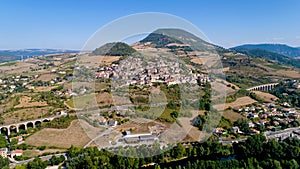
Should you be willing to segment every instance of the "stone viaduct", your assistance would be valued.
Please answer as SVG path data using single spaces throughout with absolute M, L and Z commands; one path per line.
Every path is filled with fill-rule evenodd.
M 272 83 L 270 84 L 265 84 L 257 86 L 252 87 L 247 89 L 249 91 L 267 91 L 271 90 L 280 83 Z
M 62 115 L 59 115 L 51 117 L 37 119 L 25 121 L 17 123 L 5 125 L 1 125 L 0 128 L 0 132 L 9 135 L 14 131 L 14 132 L 18 132 L 22 129 L 23 130 L 28 130 L 26 129 L 30 127 L 34 128 L 44 122 L 49 122 L 56 118 L 61 116 Z

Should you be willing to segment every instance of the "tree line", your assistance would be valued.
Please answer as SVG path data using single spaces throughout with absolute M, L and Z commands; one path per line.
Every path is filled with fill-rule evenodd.
M 144 145 L 136 147 L 120 147 L 114 150 L 100 150 L 96 147 L 91 147 L 83 149 L 73 146 L 67 150 L 68 158 L 63 165 L 68 168 L 73 169 L 79 169 L 102 168 L 108 169 L 115 168 L 123 169 L 130 168 L 174 168 L 178 169 L 207 168 L 275 168 L 299 168 L 300 160 L 300 140 L 295 137 L 291 137 L 284 140 L 277 141 L 273 139 L 267 140 L 265 136 L 261 135 L 253 135 L 244 142 L 235 143 L 231 145 L 224 145 L 218 142 L 218 138 L 214 137 L 209 138 L 207 142 L 202 143 L 178 144 L 173 147 L 169 147 L 163 150 L 161 149 L 159 144 L 155 143 L 151 146 Z M 53 158 L 49 161 L 42 161 L 37 159 L 25 165 L 18 167 L 23 169 L 36 168 L 44 168 L 48 165 L 58 164 L 64 160 L 61 158 Z M 1 159 L 0 164 L 4 164 L 2 167 L 7 165 L 6 160 Z M 115 154 L 111 152 L 117 152 Z

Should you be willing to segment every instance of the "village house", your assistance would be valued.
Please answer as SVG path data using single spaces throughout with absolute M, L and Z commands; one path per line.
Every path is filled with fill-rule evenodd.
M 255 133 L 257 134 L 261 134 L 259 133 L 261 132 L 253 128 L 250 129 L 250 130 Z
M 4 157 L 2 158 L 7 158 L 8 149 L 6 148 L 1 148 L 0 151 L 0 156 Z
M 250 117 L 253 118 L 258 118 L 260 116 L 256 113 L 252 113 Z
M 23 150 L 19 149 L 17 149 L 10 152 L 11 157 L 18 156 L 22 156 L 23 152 Z
M 270 121 L 266 119 L 262 119 L 264 120 L 260 120 L 259 123 L 259 124 L 263 126 L 268 122 Z
M 99 124 L 102 125 L 106 124 L 107 120 L 105 117 L 101 116 L 99 118 Z
M 289 103 L 285 102 L 282 104 L 282 106 L 287 107 L 291 107 Z
M 298 83 L 294 83 L 293 86 L 294 88 L 299 89 L 300 88 L 300 84 Z
M 218 134 L 222 134 L 225 130 L 224 129 L 219 127 L 220 128 L 215 128 L 214 131 L 214 133 Z
M 11 141 L 15 139 L 17 139 L 18 143 L 16 144 L 21 144 L 23 141 L 23 137 L 21 136 L 15 136 L 17 137 L 10 138 L 10 142 Z
M 240 130 L 238 126 L 235 126 L 230 129 L 235 133 L 243 134 L 242 133 L 244 132 L 240 131 Z
M 259 117 L 262 119 L 267 119 L 268 118 L 268 114 L 270 113 L 266 114 L 263 114 Z
M 62 110 L 58 113 L 58 114 L 62 116 L 67 116 L 68 114 L 66 111 Z
M 109 120 L 108 123 L 108 125 L 112 127 L 116 127 L 117 125 L 117 121 L 115 120 Z
M 255 124 L 253 122 L 249 122 L 249 127 L 251 128 L 255 127 Z

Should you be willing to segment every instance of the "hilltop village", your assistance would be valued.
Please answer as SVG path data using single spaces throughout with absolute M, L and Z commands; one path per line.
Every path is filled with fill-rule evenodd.
M 199 141 L 199 137 L 210 114 L 215 111 L 221 114 L 219 124 L 212 129 L 212 137 L 217 139 L 220 144 L 229 145 L 246 142 L 247 138 L 261 133 L 268 139 L 282 140 L 291 137 L 300 138 L 299 117 L 300 119 L 298 98 L 300 82 L 297 78 L 283 79 L 279 81 L 265 81 L 252 80 L 248 84 L 235 77 L 238 71 L 230 67 L 223 68 L 227 74 L 232 75 L 225 78 L 211 75 L 198 67 L 202 66 L 198 57 L 185 61 L 171 58 L 167 54 L 165 58 L 154 57 L 150 58 L 94 55 L 90 53 L 82 54 L 60 54 L 41 57 L 34 57 L 27 60 L 13 63 L 14 67 L 2 66 L 5 75 L 0 77 L 1 117 L 1 124 L 2 142 L 0 152 L 2 157 L 11 159 L 13 165 L 22 162 L 26 163 L 37 154 L 43 158 L 49 158 L 47 154 L 55 154 L 63 159 L 65 151 L 71 146 L 90 147 L 95 146 L 99 149 L 114 151 L 124 148 L 143 145 L 147 146 L 158 145 L 163 148 L 173 144 L 172 139 L 178 139 L 185 147 L 196 145 L 195 141 Z M 229 52 L 226 57 L 224 65 L 240 65 L 255 68 L 245 55 Z M 227 95 L 224 101 L 225 110 L 209 107 L 213 99 L 217 99 L 222 89 L 226 90 Z M 149 46 L 138 49 L 154 55 L 162 50 Z M 113 90 L 117 87 L 123 92 L 123 87 L 129 88 L 128 97 L 124 97 Z M 77 73 L 83 73 L 83 77 L 91 75 L 92 82 L 87 79 L 77 79 Z M 185 100 L 181 99 L 181 94 L 193 94 L 194 98 Z M 180 87 L 186 84 L 191 91 L 184 92 Z M 180 56 L 185 58 L 191 56 L 182 51 Z M 149 97 L 152 93 L 154 97 L 155 102 L 151 102 Z M 166 53 L 171 53 L 173 49 L 162 49 Z M 83 61 L 77 59 L 79 55 L 85 56 Z M 178 129 L 169 131 L 173 124 Z M 99 59 L 104 61 L 99 64 L 94 61 Z M 216 91 L 212 91 L 212 85 L 216 85 Z M 192 86 L 198 88 L 197 92 L 194 92 Z M 93 69 L 87 65 L 97 65 Z M 183 109 L 182 104 L 188 105 Z M 219 100 L 216 106 L 223 101 Z M 75 135 L 81 135 L 80 139 Z M 265 94 L 269 98 L 264 98 Z M 67 140 L 62 142 L 58 140 Z
M 197 82 L 204 84 L 211 81 L 208 74 L 194 73 L 186 68 L 181 68 L 183 67 L 180 63 L 172 61 L 168 61 L 160 60 L 156 59 L 156 62 L 152 62 L 150 61 L 146 63 L 140 58 L 131 58 L 120 62 L 119 64 L 112 64 L 107 66 L 99 67 L 96 73 L 96 78 L 108 78 L 120 80 L 126 80 L 128 85 L 150 85 L 150 86 L 154 83 L 165 83 L 168 85 L 173 85 L 183 83 L 197 84 Z

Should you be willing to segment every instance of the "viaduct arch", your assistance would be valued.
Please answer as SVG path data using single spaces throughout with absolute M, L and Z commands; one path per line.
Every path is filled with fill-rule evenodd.
M 265 84 L 257 86 L 252 87 L 245 90 L 252 91 L 267 91 L 271 90 L 276 87 L 279 83 L 272 83 L 270 84 Z
M 12 131 L 17 132 L 19 132 L 21 130 L 26 130 L 30 127 L 34 128 L 41 124 L 45 122 L 49 122 L 53 120 L 55 118 L 61 116 L 54 116 L 56 117 L 51 117 L 38 119 L 26 121 L 12 124 L 6 125 L 4 125 L 0 126 L 0 132 L 3 133 L 3 132 L 8 135 L 10 135 Z

